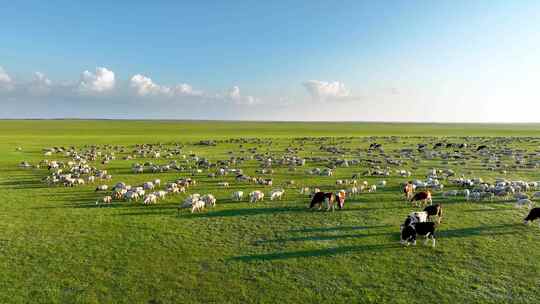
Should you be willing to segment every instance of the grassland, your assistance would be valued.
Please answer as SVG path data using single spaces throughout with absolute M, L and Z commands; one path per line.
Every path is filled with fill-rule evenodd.
M 527 210 L 517 210 L 510 202 L 467 202 L 460 198 L 449 199 L 436 196 L 434 201 L 444 204 L 446 211 L 436 249 L 421 245 L 404 248 L 399 245 L 399 225 L 411 208 L 400 197 L 397 185 L 405 179 L 394 176 L 386 179 L 389 186 L 375 193 L 367 193 L 347 201 L 345 210 L 332 213 L 307 211 L 306 206 L 308 200 L 289 188 L 283 201 L 252 204 L 231 201 L 230 193 L 235 190 L 270 190 L 260 186 L 233 183 L 233 177 L 224 178 L 232 184 L 229 190 L 219 189 L 205 173 L 195 176 L 200 184 L 192 191 L 215 194 L 218 199 L 217 207 L 199 214 L 176 213 L 176 207 L 184 196 L 171 197 L 152 206 L 131 203 L 119 203 L 109 207 L 98 207 L 93 203 L 103 194 L 96 194 L 92 185 L 74 188 L 48 187 L 39 180 L 48 173 L 43 169 L 22 169 L 17 166 L 22 160 L 36 163 L 44 157 L 41 149 L 45 147 L 96 144 L 132 145 L 137 143 L 180 142 L 190 151 L 213 160 L 229 158 L 228 151 L 238 151 L 237 144 L 220 143 L 215 147 L 193 145 L 200 139 L 221 139 L 245 137 L 272 139 L 272 144 L 260 148 L 271 153 L 282 153 L 294 137 L 334 137 L 341 146 L 366 148 L 369 144 L 365 136 L 401 136 L 399 142 L 385 145 L 387 150 L 414 145 L 423 136 L 451 137 L 458 136 L 540 136 L 540 125 L 464 124 L 298 123 L 131 121 L 15 121 L 0 121 L 0 299 L 1 303 L 362 303 L 537 303 L 540 299 L 536 289 L 540 284 L 540 229 L 536 225 L 527 227 L 520 222 Z M 335 179 L 349 177 L 365 168 L 338 168 L 333 178 L 306 176 L 302 169 L 292 173 L 285 168 L 277 168 L 273 176 L 275 183 L 293 179 L 300 185 L 317 185 L 329 190 L 336 189 Z M 137 184 L 158 176 L 151 173 L 135 175 L 128 169 L 132 161 L 116 160 L 106 166 L 114 180 Z M 489 180 L 499 175 L 472 162 L 465 167 L 452 163 L 447 166 L 459 173 L 472 172 Z M 508 171 L 507 178 L 540 180 L 539 170 Z M 533 151 L 540 149 L 537 140 L 515 142 L 516 147 Z M 437 162 L 424 161 L 414 173 L 422 178 L 429 167 L 441 165 Z M 169 172 L 158 175 L 164 182 L 189 174 Z M 256 163 L 249 162 L 243 167 L 248 174 L 254 174 Z M 313 144 L 304 153 L 322 153 Z M 382 178 L 367 177 L 371 184 Z

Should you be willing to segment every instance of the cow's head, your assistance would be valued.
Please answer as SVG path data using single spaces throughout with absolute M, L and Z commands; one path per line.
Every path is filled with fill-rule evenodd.
M 416 231 L 413 225 L 401 225 L 400 230 L 401 228 L 400 239 L 400 243 L 403 245 L 409 245 L 409 243 L 413 242 L 414 244 L 416 237 Z

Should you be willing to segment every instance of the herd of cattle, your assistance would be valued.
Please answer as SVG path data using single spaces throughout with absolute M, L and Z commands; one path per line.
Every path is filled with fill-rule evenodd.
M 252 191 L 230 190 L 230 200 L 235 201 L 262 202 L 267 196 L 271 201 L 282 200 L 286 192 L 308 199 L 310 209 L 333 211 L 345 208 L 346 199 L 388 188 L 386 179 L 397 178 L 402 181 L 394 192 L 410 203 L 412 208 L 424 207 L 423 211 L 415 211 L 409 214 L 401 226 L 401 243 L 414 245 L 418 235 L 423 236 L 435 246 L 435 232 L 443 216 L 442 204 L 433 204 L 433 195 L 446 198 L 460 197 L 467 201 L 514 201 L 517 208 L 527 206 L 530 211 L 524 222 L 530 222 L 540 217 L 540 208 L 533 208 L 535 199 L 540 199 L 540 181 L 506 178 L 510 176 L 533 175 L 540 166 L 540 138 L 482 138 L 478 137 L 444 138 L 419 137 L 415 138 L 385 137 L 350 138 L 292 138 L 279 150 L 272 139 L 253 139 L 245 138 L 184 143 L 123 145 L 88 145 L 81 147 L 56 147 L 44 149 L 44 159 L 34 164 L 23 161 L 19 167 L 40 169 L 48 172 L 42 181 L 51 186 L 73 187 L 95 183 L 95 191 L 106 193 L 95 203 L 100 205 L 123 201 L 153 204 L 172 196 L 182 195 L 183 199 L 178 206 L 178 212 L 185 208 L 197 212 L 216 205 L 217 197 L 210 193 L 198 194 L 196 176 L 224 191 L 235 186 L 259 188 Z M 107 168 L 110 162 L 131 162 L 128 172 L 120 170 L 119 174 L 152 174 L 153 179 L 134 186 L 122 181 L 112 183 L 113 177 Z M 221 145 L 230 149 L 216 154 L 223 157 L 209 159 L 187 149 L 209 152 Z M 162 183 L 159 174 L 175 172 L 184 177 Z M 284 179 L 275 180 L 276 170 L 302 180 Z M 333 179 L 342 172 L 353 172 L 348 179 Z M 491 181 L 475 175 L 475 171 L 486 171 Z M 375 183 L 367 181 L 377 177 Z

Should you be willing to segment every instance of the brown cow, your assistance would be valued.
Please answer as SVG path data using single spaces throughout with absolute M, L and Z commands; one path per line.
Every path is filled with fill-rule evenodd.
M 410 200 L 410 202 L 416 205 L 417 205 L 417 202 L 420 201 L 422 202 L 422 205 L 427 205 L 428 201 L 431 205 L 432 203 L 432 196 L 430 191 L 423 191 L 415 194 Z
M 334 203 L 336 199 L 336 197 L 334 193 L 330 192 L 327 193 L 323 192 L 317 192 L 313 197 L 313 198 L 310 204 L 309 208 L 312 208 L 318 205 L 319 206 L 318 210 L 322 209 L 324 203 L 325 206 L 326 204 L 326 209 L 327 211 L 334 208 Z
M 409 200 L 413 197 L 414 193 L 414 187 L 412 183 L 410 182 L 409 182 L 404 186 L 403 191 L 407 200 Z

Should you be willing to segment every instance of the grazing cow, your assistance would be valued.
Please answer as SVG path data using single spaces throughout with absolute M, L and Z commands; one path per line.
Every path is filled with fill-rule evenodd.
M 341 190 L 337 192 L 335 194 L 339 209 L 343 209 L 346 197 L 346 192 L 345 190 Z
M 428 218 L 430 221 L 432 216 L 437 216 L 437 223 L 440 224 L 443 216 L 443 210 L 442 205 L 438 204 L 434 204 L 436 205 L 431 205 L 424 208 L 424 211 L 427 212 Z
M 407 200 L 411 200 L 414 195 L 414 184 L 413 186 L 412 182 L 409 182 L 404 186 L 403 191 Z
M 410 244 L 416 245 L 416 241 L 417 235 L 425 236 L 425 240 L 424 244 L 427 244 L 428 240 L 432 239 L 432 247 L 435 247 L 435 236 L 436 224 L 433 222 L 418 222 L 404 227 L 401 232 L 400 243 L 407 246 Z
M 405 224 L 400 225 L 400 230 L 403 230 L 403 228 L 409 225 L 420 222 L 426 222 L 428 217 L 428 216 L 427 212 L 423 211 L 419 212 L 411 212 L 407 217 L 404 223 Z
M 431 192 L 429 191 L 423 191 L 415 194 L 410 200 L 411 203 L 417 204 L 418 201 L 421 201 L 423 205 L 427 205 L 428 201 L 431 205 L 432 203 L 432 199 Z
M 540 208 L 532 208 L 527 216 L 524 220 L 524 224 L 529 224 L 533 221 L 540 218 Z M 540 226 L 540 221 L 539 224 Z
M 327 208 L 327 210 L 330 210 L 334 203 L 336 198 L 334 193 L 330 192 L 327 193 L 323 192 L 317 192 L 313 197 L 310 204 L 309 208 L 314 208 L 312 207 L 318 206 L 319 208 L 318 207 L 319 211 L 325 204 Z

